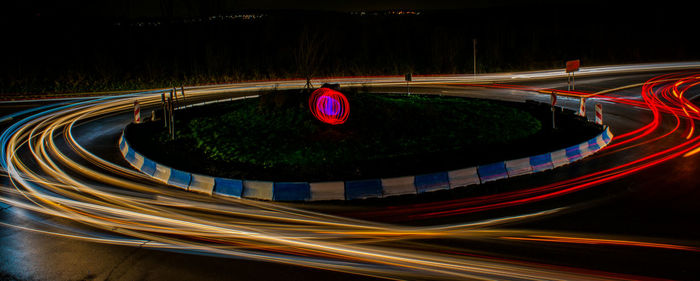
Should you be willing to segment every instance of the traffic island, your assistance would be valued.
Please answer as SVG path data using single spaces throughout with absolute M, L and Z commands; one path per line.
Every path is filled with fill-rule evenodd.
M 467 186 L 551 169 L 580 159 L 607 145 L 612 136 L 609 131 L 567 112 L 560 112 L 557 130 L 542 125 L 552 121 L 549 106 L 533 103 L 511 103 L 453 97 L 389 94 L 346 93 L 351 111 L 345 123 L 338 125 L 327 124 L 315 118 L 309 110 L 308 94 L 297 91 L 273 91 L 256 98 L 189 108 L 176 111 L 176 138 L 172 141 L 160 122 L 133 124 L 126 128 L 119 145 L 128 162 L 138 169 L 168 184 L 193 191 L 240 197 L 282 201 L 345 200 L 421 193 Z M 560 150 L 567 147 L 577 149 Z

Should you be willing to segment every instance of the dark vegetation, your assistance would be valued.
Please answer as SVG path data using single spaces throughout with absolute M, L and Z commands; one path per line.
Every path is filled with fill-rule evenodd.
M 171 142 L 160 121 L 129 127 L 127 135 L 134 148 L 150 158 L 178 169 L 222 177 L 284 181 L 308 181 L 341 180 L 399 176 L 450 170 L 532 155 L 579 143 L 594 136 L 600 129 L 570 115 L 560 118 L 560 129 L 553 131 L 545 127 L 551 122 L 551 113 L 548 108 L 532 104 L 521 104 L 451 97 L 348 93 L 351 108 L 349 119 L 345 124 L 334 126 L 317 121 L 307 109 L 308 94 L 296 91 L 272 92 L 260 98 L 205 106 L 178 111 L 176 115 L 177 138 Z
M 418 74 L 451 73 L 469 73 L 473 72 L 472 39 L 477 38 L 477 68 L 479 72 L 491 72 L 564 67 L 564 60 L 580 58 L 584 66 L 601 64 L 700 59 L 697 43 L 695 16 L 686 16 L 682 9 L 667 13 L 642 14 L 630 9 L 610 9 L 606 6 L 600 9 L 575 7 L 558 10 L 531 8 L 492 8 L 445 11 L 424 11 L 419 15 L 354 15 L 344 12 L 276 11 L 247 11 L 237 12 L 264 15 L 260 18 L 239 18 L 209 17 L 222 11 L 212 10 L 206 16 L 190 17 L 165 16 L 144 18 L 128 17 L 100 18 L 34 14 L 19 19 L 7 14 L 1 19 L 4 51 L 0 53 L 0 93 L 4 95 L 59 93 L 138 89 L 277 78 L 302 78 L 310 76 L 401 75 L 409 71 Z

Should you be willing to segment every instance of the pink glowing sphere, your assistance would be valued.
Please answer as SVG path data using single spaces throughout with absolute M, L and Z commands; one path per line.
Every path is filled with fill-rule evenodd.
M 345 123 L 349 115 L 349 104 L 347 98 L 340 92 L 327 88 L 319 88 L 311 94 L 309 101 L 309 108 L 313 115 L 320 121 L 333 125 L 337 125 Z

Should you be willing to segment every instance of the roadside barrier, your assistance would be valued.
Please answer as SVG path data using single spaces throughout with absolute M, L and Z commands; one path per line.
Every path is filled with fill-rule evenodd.
M 569 164 L 591 155 L 602 149 L 612 141 L 613 135 L 607 126 L 605 130 L 594 138 L 580 144 L 551 152 L 528 157 L 444 172 L 401 177 L 346 181 L 312 182 L 281 182 L 242 180 L 212 177 L 178 170 L 152 161 L 130 147 L 126 139 L 125 130 L 119 140 L 119 148 L 124 159 L 137 170 L 163 183 L 183 189 L 204 194 L 274 201 L 307 201 L 348 200 L 410 195 L 482 184 L 492 181 L 545 171 Z
M 243 197 L 248 198 L 266 200 L 273 200 L 273 187 L 274 183 L 267 181 L 243 181 Z
M 144 162 L 142 166 L 141 167 L 141 172 L 142 172 L 148 175 L 153 176 L 156 170 L 156 163 L 150 159 L 144 158 Z
M 416 189 L 414 176 L 408 176 L 406 177 L 400 177 L 381 179 L 382 191 L 382 197 L 386 197 L 400 195 L 413 194 L 417 193 Z
M 166 183 L 167 183 L 170 177 L 170 169 L 169 167 L 158 164 L 156 164 L 156 170 L 154 173 L 153 177 L 160 180 L 161 182 Z
M 167 184 L 171 185 L 187 190 L 190 184 L 191 178 L 191 174 L 186 172 L 181 171 L 174 169 L 170 169 L 170 176 L 168 179 Z
M 506 171 L 504 162 L 495 163 L 484 165 L 478 166 L 477 171 L 480 177 L 481 183 L 484 183 L 501 179 L 504 179 L 508 177 L 507 171 Z
M 551 155 L 552 163 L 553 168 L 555 168 L 566 165 L 570 163 L 569 158 L 568 158 L 566 153 L 566 149 L 562 149 L 549 153 Z
M 342 181 L 337 181 L 333 182 L 322 182 L 310 183 L 311 201 L 336 200 L 345 200 L 345 183 Z
M 310 185 L 306 182 L 275 182 L 273 186 L 273 201 L 306 201 L 310 200 L 311 196 Z
M 215 178 L 215 183 L 213 189 L 213 193 L 216 194 L 234 197 L 241 198 L 243 194 L 243 181 L 239 180 L 220 178 Z
M 433 191 L 449 189 L 449 181 L 447 172 L 440 172 L 431 174 L 419 175 L 415 176 L 414 184 L 416 188 L 417 193 L 431 192 Z
M 529 162 L 532 169 L 532 172 L 539 172 L 548 170 L 553 168 L 552 154 L 550 153 L 546 153 L 539 155 L 533 156 L 529 158 Z
M 522 175 L 533 173 L 533 169 L 530 163 L 530 158 L 528 157 L 514 160 L 505 161 L 505 165 L 508 177 L 512 177 Z
M 579 150 L 581 153 L 581 158 L 584 158 L 589 156 L 598 150 L 592 151 L 591 150 L 590 151 L 588 142 L 584 142 L 584 143 L 579 144 Z
M 187 190 L 210 195 L 213 193 L 216 182 L 215 178 L 203 175 L 197 174 L 191 174 L 191 181 Z
M 569 163 L 576 161 L 582 158 L 583 158 L 583 153 L 581 152 L 581 148 L 580 144 L 575 146 L 569 147 L 565 149 L 566 151 L 566 155 L 568 159 Z
M 381 197 L 382 193 L 382 188 L 381 181 L 377 179 L 372 179 L 366 180 L 345 181 L 345 200 L 374 198 Z
M 467 186 L 480 184 L 479 176 L 476 167 L 470 167 L 468 168 L 450 171 L 448 173 L 448 177 L 449 181 L 450 189 Z

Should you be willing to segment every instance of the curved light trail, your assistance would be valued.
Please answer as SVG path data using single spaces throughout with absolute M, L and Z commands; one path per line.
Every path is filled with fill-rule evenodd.
M 128 112 L 136 99 L 144 108 L 160 105 L 160 95 L 158 91 L 130 95 L 85 99 L 42 107 L 12 116 L 14 123 L 0 135 L 2 146 L 1 163 L 10 180 L 10 186 L 2 187 L 0 201 L 33 214 L 49 215 L 81 223 L 90 227 L 92 231 L 57 225 L 31 227 L 2 222 L 3 226 L 95 242 L 202 253 L 219 256 L 268 261 L 392 279 L 495 279 L 626 279 L 638 277 L 612 273 L 502 259 L 448 248 L 436 242 L 453 240 L 474 241 L 494 240 L 536 243 L 565 243 L 648 248 L 695 252 L 700 251 L 700 247 L 688 241 L 661 242 L 637 237 L 616 237 L 600 235 L 499 229 L 497 226 L 560 212 L 568 207 L 472 222 L 431 226 L 411 226 L 377 221 L 399 221 L 445 217 L 515 206 L 554 198 L 616 180 L 674 159 L 693 156 L 700 152 L 700 140 L 694 123 L 700 119 L 700 109 L 687 99 L 688 92 L 700 83 L 700 72 L 683 71 L 656 77 L 643 83 L 639 97 L 620 96 L 608 91 L 592 93 L 569 91 L 561 94 L 588 97 L 623 107 L 642 108 L 652 113 L 652 121 L 641 127 L 619 135 L 598 157 L 619 153 L 650 143 L 664 143 L 659 150 L 639 154 L 624 163 L 562 181 L 495 194 L 363 211 L 347 211 L 347 217 L 303 209 L 303 205 L 285 204 L 221 197 L 212 197 L 185 192 L 156 183 L 149 177 L 99 156 L 82 145 L 77 131 L 83 126 Z M 300 87 L 295 80 L 263 83 L 189 88 L 188 95 L 189 103 L 226 95 L 246 95 L 252 89 L 271 87 Z M 504 88 L 530 94 L 555 90 L 504 84 L 476 84 L 456 76 L 443 77 L 431 76 L 422 81 L 427 85 L 444 84 L 459 87 Z M 389 78 L 378 78 L 374 81 L 356 78 L 337 80 L 349 84 L 382 85 L 400 83 Z M 542 78 L 544 73 L 520 74 L 517 79 Z M 674 124 L 670 130 L 662 130 L 662 122 Z
M 315 118 L 325 123 L 333 125 L 339 125 L 344 123 L 347 119 L 349 115 L 349 104 L 347 98 L 340 92 L 327 88 L 320 88 L 311 93 L 309 100 L 309 108 Z

